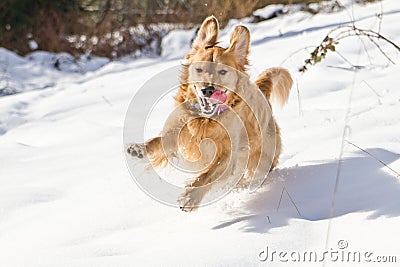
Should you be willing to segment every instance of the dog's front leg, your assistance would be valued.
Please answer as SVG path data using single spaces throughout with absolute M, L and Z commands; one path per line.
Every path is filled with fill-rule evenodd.
M 201 175 L 197 178 L 195 180 L 192 184 L 188 185 L 185 188 L 185 192 L 179 197 L 178 201 L 180 205 L 180 209 L 187 212 L 192 211 L 198 208 L 204 196 L 209 190 L 210 185 L 207 186 L 208 183 L 204 181 L 209 181 L 213 178 L 209 177 L 214 174 L 213 173 L 212 171 Z
M 167 161 L 167 157 L 164 152 L 163 150 L 162 143 L 162 138 L 160 137 L 156 137 L 151 139 L 144 143 L 136 143 L 130 144 L 128 148 L 127 149 L 127 153 L 134 157 L 141 159 L 147 156 L 154 167 L 156 167 L 165 164 Z
M 188 211 L 192 211 L 198 208 L 205 195 L 213 188 L 225 181 L 226 175 L 226 170 L 227 162 L 223 162 L 223 160 L 216 160 L 206 173 L 204 173 L 192 180 L 192 182 L 185 187 L 185 191 L 178 200 L 181 210 L 188 212 Z
M 127 153 L 136 158 L 143 159 L 146 155 L 154 167 L 165 166 L 168 162 L 168 158 L 176 156 L 174 153 L 178 148 L 177 147 L 178 134 L 183 125 L 182 124 L 182 120 L 179 116 L 173 118 L 168 124 L 169 127 L 159 136 L 148 140 L 144 143 L 134 143 L 129 145 L 127 149 Z M 168 149 L 169 153 L 163 148 L 163 144 L 173 144 L 172 147 L 176 149 Z M 166 155 L 167 152 L 170 155 Z
M 141 159 L 146 155 L 146 150 L 145 146 L 147 146 L 143 143 L 132 143 L 134 144 L 130 144 L 127 149 L 127 153 L 133 157 Z

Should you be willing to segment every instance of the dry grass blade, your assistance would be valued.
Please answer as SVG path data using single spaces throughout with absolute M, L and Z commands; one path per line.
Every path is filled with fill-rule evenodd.
M 396 173 L 396 177 L 400 177 L 400 173 L 396 171 L 392 168 L 389 166 L 384 162 L 377 157 L 372 154 L 366 150 L 347 140 L 344 141 L 351 145 L 355 147 L 363 152 L 367 154 L 379 162 L 394 173 L 395 175 Z

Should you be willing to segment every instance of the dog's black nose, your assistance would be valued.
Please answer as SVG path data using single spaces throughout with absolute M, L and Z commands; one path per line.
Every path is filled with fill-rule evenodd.
M 208 87 L 203 87 L 205 88 L 201 89 L 203 96 L 208 97 L 210 97 L 213 93 L 215 90 L 216 89 L 212 86 L 206 86 Z

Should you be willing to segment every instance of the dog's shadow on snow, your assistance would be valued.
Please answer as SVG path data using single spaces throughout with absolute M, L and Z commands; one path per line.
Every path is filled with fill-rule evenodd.
M 264 233 L 269 231 L 270 229 L 287 225 L 290 219 L 321 220 L 329 218 L 338 165 L 338 161 L 297 167 L 278 169 L 270 174 L 273 182 L 251 196 L 238 210 L 229 212 L 230 219 L 215 225 L 212 229 L 221 229 L 239 223 L 242 230 L 246 232 L 257 232 Z M 340 216 L 354 212 L 371 212 L 368 219 L 372 219 L 382 216 L 400 216 L 400 177 L 381 163 L 364 152 L 360 152 L 351 157 L 342 158 L 338 187 L 334 209 L 334 217 Z M 366 150 L 383 162 L 389 164 L 399 159 L 400 155 L 383 149 L 376 148 Z

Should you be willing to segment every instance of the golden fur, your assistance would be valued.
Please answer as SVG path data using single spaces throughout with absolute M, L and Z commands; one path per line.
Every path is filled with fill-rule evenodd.
M 168 121 L 167 129 L 161 136 L 148 140 L 144 145 L 134 144 L 127 151 L 134 156 L 142 156 L 145 152 L 155 168 L 165 166 L 170 158 L 180 152 L 185 160 L 203 166 L 207 164 L 207 168 L 201 171 L 198 176 L 187 184 L 186 191 L 179 199 L 181 209 L 189 211 L 198 207 L 205 194 L 211 191 L 209 185 L 219 179 L 232 160 L 236 160 L 238 164 L 248 155 L 246 173 L 239 181 L 239 185 L 247 186 L 250 180 L 255 173 L 260 161 L 270 162 L 270 171 L 277 165 L 281 151 L 281 145 L 280 130 L 272 115 L 265 115 L 265 109 L 271 108 L 270 102 L 272 99 L 282 105 L 287 102 L 292 84 L 292 80 L 288 70 L 281 68 L 271 68 L 264 71 L 255 81 L 255 85 L 248 81 L 246 70 L 250 45 L 250 34 L 247 28 L 243 26 L 236 26 L 231 34 L 229 47 L 225 49 L 217 46 L 218 32 L 218 23 L 215 17 L 211 16 L 205 20 L 199 30 L 191 50 L 186 56 L 187 63 L 182 66 L 181 85 L 175 100 L 177 107 L 191 101 L 198 99 L 198 93 L 195 89 L 211 82 L 191 82 L 198 80 L 195 76 L 200 74 L 193 70 L 193 66 L 197 64 L 201 66 L 202 62 L 214 62 L 222 66 L 228 66 L 238 71 L 227 73 L 225 81 L 221 78 L 215 86 L 222 86 L 235 89 L 226 93 L 227 97 L 225 104 L 237 113 L 244 125 L 249 141 L 249 152 L 231 151 L 232 142 L 240 143 L 243 133 L 229 134 L 222 125 L 229 127 L 235 127 L 233 117 L 227 113 L 220 116 L 218 121 L 206 116 L 191 117 L 190 112 L 182 113 L 184 118 L 176 118 Z M 163 142 L 168 142 L 168 135 L 176 134 L 176 129 L 182 120 L 188 121 L 179 131 L 177 151 L 167 152 L 163 148 Z M 261 103 L 257 96 L 245 92 L 250 92 L 249 88 L 257 86 L 265 98 L 262 106 L 256 104 Z M 275 149 L 262 152 L 260 144 L 262 141 Z M 214 140 L 213 144 L 201 143 L 208 139 Z M 239 95 L 246 95 L 246 103 Z M 231 172 L 235 172 L 236 165 L 234 163 Z M 267 140 L 260 140 L 262 135 Z M 222 179 L 220 182 L 227 182 Z

